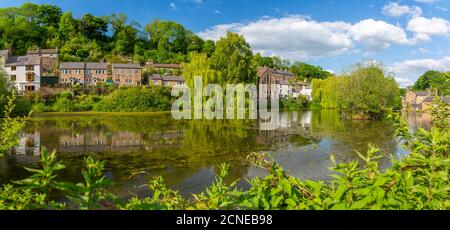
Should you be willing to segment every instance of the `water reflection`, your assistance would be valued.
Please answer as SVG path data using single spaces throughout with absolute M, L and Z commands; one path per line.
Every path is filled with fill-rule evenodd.
M 341 162 L 356 159 L 355 150 L 362 152 L 367 151 L 367 143 L 371 143 L 378 147 L 386 154 L 396 154 L 401 151 L 393 134 L 393 127 L 389 122 L 375 121 L 342 121 L 337 111 L 327 110 L 317 111 L 302 111 L 284 112 L 280 114 L 277 130 L 260 130 L 260 125 L 257 121 L 235 120 L 207 121 L 178 121 L 171 119 L 170 114 L 141 116 L 94 116 L 33 118 L 20 136 L 20 143 L 9 156 L 0 159 L 0 183 L 28 176 L 22 166 L 38 166 L 40 146 L 56 151 L 67 167 L 61 175 L 61 180 L 80 181 L 83 158 L 89 154 L 108 161 L 106 175 L 115 182 L 112 191 L 124 197 L 134 194 L 146 195 L 141 185 L 146 184 L 152 176 L 162 175 L 170 186 L 181 190 L 184 195 L 200 191 L 213 180 L 220 164 L 225 162 L 230 164 L 230 181 L 245 177 L 262 176 L 265 172 L 251 166 L 245 161 L 246 156 L 253 152 L 265 151 L 269 153 L 291 173 L 304 178 L 325 179 L 328 174 L 329 155 L 332 151 Z M 385 158 L 380 163 L 385 167 L 389 165 L 389 159 Z

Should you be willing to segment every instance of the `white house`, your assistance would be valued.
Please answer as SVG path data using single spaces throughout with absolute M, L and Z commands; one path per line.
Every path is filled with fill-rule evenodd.
M 10 77 L 10 81 L 14 83 L 14 87 L 15 86 L 19 92 L 30 91 L 35 91 L 40 88 L 40 84 L 42 72 L 41 57 L 39 56 L 20 56 L 18 57 L 10 57 L 4 67 L 5 71 Z
M 279 93 L 279 97 L 284 97 L 286 98 L 292 95 L 293 90 L 292 86 L 290 86 L 289 82 L 285 80 L 282 80 L 278 82 L 277 87 Z

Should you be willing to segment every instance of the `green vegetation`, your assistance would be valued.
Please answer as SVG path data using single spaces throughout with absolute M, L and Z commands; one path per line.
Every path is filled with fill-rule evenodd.
M 0 137 L 0 157 L 4 155 L 7 151 L 18 144 L 17 135 L 24 127 L 26 122 L 26 118 L 12 117 L 13 112 L 15 107 L 16 94 L 14 90 L 11 96 L 7 98 L 7 102 L 3 116 L 1 120 Z
M 161 86 L 155 86 L 147 87 L 144 86 L 140 87 L 136 87 L 120 88 L 115 91 L 111 94 L 105 97 L 96 105 L 94 109 L 101 112 L 143 112 L 162 111 L 166 111 L 170 110 L 172 102 L 170 88 Z
M 252 154 L 246 159 L 258 167 L 268 169 L 269 175 L 263 178 L 249 179 L 248 189 L 237 188 L 237 180 L 228 184 L 228 165 L 222 165 L 214 182 L 201 193 L 188 198 L 182 197 L 180 193 L 167 187 L 161 177 L 157 177 L 147 185 L 152 195 L 141 199 L 136 197 L 126 201 L 121 201 L 107 191 L 108 182 L 103 173 L 105 162 L 97 161 L 92 158 L 85 158 L 85 166 L 82 172 L 85 183 L 74 184 L 57 180 L 57 174 L 65 167 L 58 161 L 55 153 L 48 153 L 44 148 L 41 154 L 42 167 L 38 169 L 27 168 L 33 175 L 28 178 L 0 186 L 0 209 L 99 209 L 156 210 L 202 209 L 263 210 L 323 210 L 335 209 L 378 210 L 383 209 L 406 210 L 446 210 L 450 209 L 448 192 L 450 167 L 449 150 L 450 137 L 448 120 L 449 109 L 444 103 L 433 105 L 431 112 L 434 116 L 432 129 L 428 131 L 421 129 L 411 132 L 399 114 L 391 113 L 390 117 L 397 126 L 397 134 L 411 154 L 399 160 L 393 159 L 393 167 L 380 171 L 377 159 L 382 158 L 378 149 L 371 146 L 365 154 L 356 152 L 362 160 L 338 164 L 331 153 L 332 169 L 335 173 L 331 175 L 334 179 L 330 181 L 320 181 L 304 180 L 288 175 L 280 165 L 264 154 Z
M 43 4 L 24 3 L 21 7 L 0 8 L 0 49 L 12 47 L 15 55 L 24 55 L 28 49 L 41 48 L 60 48 L 60 61 L 102 61 L 126 62 L 133 61 L 141 64 L 150 59 L 160 63 L 179 63 L 187 61 L 187 53 L 192 52 L 202 52 L 210 56 L 214 50 L 214 41 L 204 41 L 192 32 L 175 22 L 155 20 L 142 28 L 137 23 L 129 21 L 126 15 L 120 14 L 98 17 L 87 13 L 79 18 L 74 18 L 71 12 L 63 12 L 58 6 Z
M 304 108 L 308 108 L 309 104 L 309 103 L 308 99 L 304 96 L 300 96 L 297 98 L 290 97 L 286 98 L 280 98 L 280 108 L 285 109 L 292 110 L 296 110 Z
M 394 78 L 389 76 L 385 76 L 382 68 L 377 65 L 357 65 L 351 72 L 335 78 L 330 78 L 323 80 L 317 79 L 313 80 L 313 98 L 324 108 L 333 108 L 340 109 L 347 117 L 359 119 L 376 119 L 381 117 L 387 109 L 397 109 L 401 108 L 401 101 L 400 90 Z
M 290 68 L 292 72 L 296 77 L 296 79 L 301 81 L 306 80 L 311 81 L 314 79 L 324 79 L 334 76 L 329 72 L 324 70 L 320 67 L 311 65 L 306 63 L 298 62 L 294 62 Z
M 430 89 L 432 90 L 436 90 L 439 95 L 448 96 L 450 95 L 450 72 L 448 73 L 444 73 L 436 71 L 427 71 L 426 73 L 419 78 L 416 82 L 413 87 L 413 90 L 418 91 L 425 91 Z

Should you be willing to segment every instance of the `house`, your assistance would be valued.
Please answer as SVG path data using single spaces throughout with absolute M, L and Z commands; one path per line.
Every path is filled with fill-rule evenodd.
M 105 63 L 92 62 L 88 62 L 85 66 L 85 80 L 86 84 L 96 84 L 105 83 L 108 79 L 108 65 Z
M 40 83 L 42 72 L 41 57 L 37 56 L 20 56 L 18 57 L 9 57 L 9 58 L 4 66 L 5 72 L 9 75 L 10 79 L 19 92 L 28 91 L 37 91 L 40 87 Z
M 294 98 L 298 98 L 300 96 L 305 96 L 309 102 L 310 101 L 312 100 L 312 87 L 310 84 L 305 81 L 306 82 L 295 82 L 294 85 L 293 96 Z
M 435 91 L 428 90 L 430 91 L 415 92 L 410 90 L 408 90 L 405 95 L 403 99 L 403 108 L 408 108 L 413 110 L 422 111 L 423 102 L 428 101 L 432 101 L 437 94 Z
M 156 85 L 160 85 L 172 87 L 176 85 L 181 85 L 185 83 L 185 81 L 183 77 L 179 76 L 166 76 L 157 74 L 153 74 L 149 79 L 150 84 Z
M 27 56 L 37 56 L 41 57 L 42 72 L 41 81 L 41 86 L 48 85 L 55 85 L 58 81 L 58 49 L 42 49 L 38 48 L 40 49 L 31 49 L 27 51 Z
M 112 64 L 112 78 L 113 82 L 119 86 L 137 86 L 142 84 L 142 67 L 138 64 Z
M 288 82 L 294 78 L 294 74 L 288 71 L 280 70 L 275 69 L 267 67 L 260 67 L 257 69 L 258 81 L 258 85 L 264 84 L 268 86 L 265 92 L 259 92 L 259 98 L 265 98 L 263 97 L 269 98 L 281 96 L 288 96 L 292 94 L 292 87 Z M 277 92 L 272 92 L 271 85 L 276 85 L 277 88 Z
M 443 97 L 429 96 L 422 101 L 421 108 L 422 111 L 426 111 L 430 109 L 435 101 L 435 100 L 439 100 L 447 104 L 447 107 L 450 107 L 450 97 Z
M 59 70 L 60 74 L 59 81 L 60 84 L 84 84 L 86 79 L 85 74 L 85 68 L 86 64 L 83 62 L 62 62 L 61 61 Z

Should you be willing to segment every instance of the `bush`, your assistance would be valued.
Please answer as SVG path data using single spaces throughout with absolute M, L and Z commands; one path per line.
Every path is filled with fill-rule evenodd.
M 62 93 L 58 99 L 57 99 L 52 108 L 53 108 L 53 111 L 58 112 L 73 112 L 75 109 L 75 104 L 73 100 L 72 99 L 72 95 L 69 93 Z
M 144 86 L 140 87 L 126 87 L 120 88 L 109 95 L 104 97 L 94 108 L 96 111 L 107 112 L 139 112 L 162 111 L 166 111 L 170 110 L 172 101 L 171 97 L 170 88 L 162 86 L 151 86 L 149 87 Z

